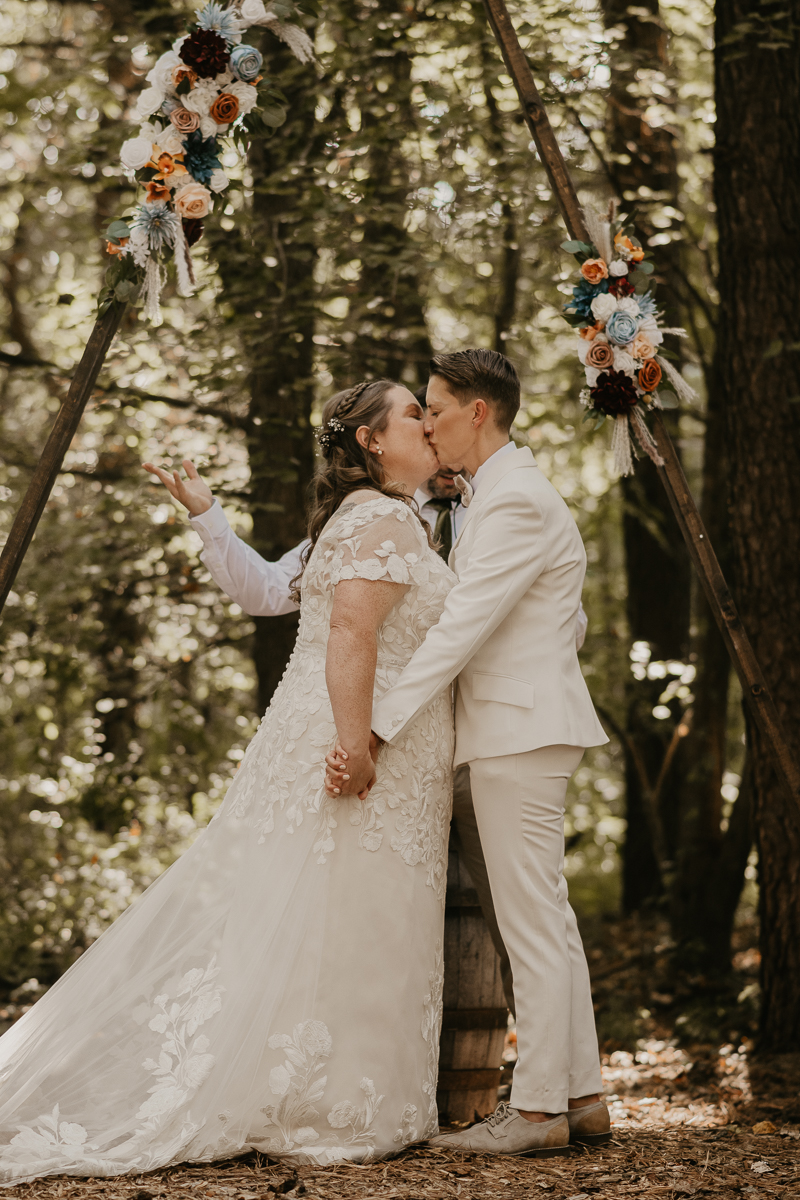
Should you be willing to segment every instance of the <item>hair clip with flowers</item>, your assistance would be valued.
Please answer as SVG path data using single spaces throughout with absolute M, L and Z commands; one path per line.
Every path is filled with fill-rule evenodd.
M 344 424 L 335 417 L 332 417 L 323 430 L 317 431 L 316 436 L 319 445 L 325 450 L 327 450 L 338 441 L 338 437 L 346 428 Z

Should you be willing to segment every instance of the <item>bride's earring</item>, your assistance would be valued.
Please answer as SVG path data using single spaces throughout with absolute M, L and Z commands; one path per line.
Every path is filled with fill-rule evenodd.
M 376 446 L 376 453 L 379 455 L 383 455 L 383 450 Z

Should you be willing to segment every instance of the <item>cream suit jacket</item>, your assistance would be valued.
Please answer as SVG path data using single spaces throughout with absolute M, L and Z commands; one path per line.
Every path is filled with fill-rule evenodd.
M 574 638 L 587 557 L 576 524 L 561 496 L 541 473 L 528 447 L 505 454 L 486 467 L 449 561 L 459 580 L 450 592 L 442 615 L 394 684 L 374 705 L 372 729 L 390 743 L 456 678 L 456 766 L 475 759 L 519 753 L 550 745 L 595 746 L 609 741 L 596 715 L 579 663 Z

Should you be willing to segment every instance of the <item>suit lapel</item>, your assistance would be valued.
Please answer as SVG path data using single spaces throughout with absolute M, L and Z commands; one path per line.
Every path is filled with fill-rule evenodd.
M 454 570 L 455 553 L 460 544 L 465 532 L 475 518 L 479 507 L 500 480 L 511 471 L 522 468 L 536 467 L 536 461 L 529 447 L 523 447 L 512 453 L 504 454 L 492 464 L 481 479 L 479 492 L 474 495 L 466 513 L 464 521 L 448 558 L 448 565 Z

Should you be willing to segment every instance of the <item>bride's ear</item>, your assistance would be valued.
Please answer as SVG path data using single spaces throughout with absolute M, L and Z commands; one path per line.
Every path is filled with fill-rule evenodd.
M 355 433 L 356 440 L 365 450 L 369 449 L 370 430 L 368 426 L 364 425 L 358 427 Z

